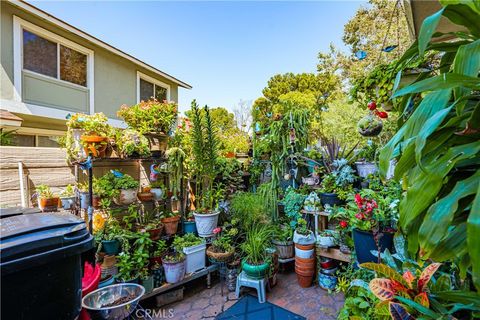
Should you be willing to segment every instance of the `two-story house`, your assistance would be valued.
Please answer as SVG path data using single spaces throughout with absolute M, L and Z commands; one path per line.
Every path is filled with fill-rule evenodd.
M 121 121 L 116 117 L 116 112 L 122 104 L 130 105 L 153 96 L 160 100 L 178 101 L 178 87 L 190 89 L 190 85 L 96 38 L 24 1 L 1 1 L 1 66 L 0 109 L 6 110 L 0 114 L 2 128 L 15 128 L 14 144 L 18 146 L 41 147 L 57 146 L 56 137 L 64 134 L 66 114 L 80 112 L 86 113 L 103 112 L 109 117 L 111 124 L 121 126 Z M 21 118 L 21 127 L 15 127 L 8 118 L 14 116 Z

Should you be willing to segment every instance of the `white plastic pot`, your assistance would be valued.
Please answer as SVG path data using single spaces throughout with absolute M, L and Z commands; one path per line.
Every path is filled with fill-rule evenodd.
M 194 212 L 195 221 L 198 234 L 201 237 L 208 237 L 213 235 L 213 230 L 217 227 L 218 221 L 219 211 L 215 211 L 217 212 L 205 213 L 200 213 Z
M 122 189 L 119 196 L 114 198 L 114 202 L 118 205 L 127 205 L 131 204 L 136 201 L 137 197 L 137 189 L 128 189 L 126 190 Z
M 63 209 L 68 210 L 72 208 L 73 208 L 75 201 L 75 196 L 71 196 L 73 197 L 62 197 L 61 200 Z
M 374 174 L 376 173 L 378 169 L 375 163 L 367 162 L 355 162 L 358 174 L 360 177 L 365 178 L 370 174 Z
M 164 193 L 164 191 L 160 188 L 151 188 L 150 192 L 154 195 L 153 196 L 154 200 L 158 201 L 162 199 L 163 199 Z
M 307 235 L 298 234 L 295 230 L 293 239 L 294 243 L 299 243 L 297 244 L 305 245 L 314 244 L 315 242 L 315 237 L 312 231 L 309 231 L 309 234 Z
M 335 238 L 331 236 L 318 236 L 317 241 L 317 245 L 321 247 L 331 247 L 335 246 Z
M 183 252 L 186 256 L 186 273 L 191 273 L 201 269 L 205 268 L 206 264 L 206 243 L 201 244 L 189 247 L 183 248 Z

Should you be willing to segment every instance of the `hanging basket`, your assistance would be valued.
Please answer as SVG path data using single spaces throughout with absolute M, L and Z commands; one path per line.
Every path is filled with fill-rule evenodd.
M 371 137 L 376 136 L 380 134 L 383 128 L 383 123 L 378 117 L 371 115 L 367 115 L 358 122 L 357 125 L 358 132 L 363 136 L 367 137 Z
M 234 252 L 233 250 L 229 252 L 214 252 L 211 246 L 207 249 L 206 253 L 209 258 L 214 260 L 218 262 L 225 262 L 230 260 L 233 256 Z

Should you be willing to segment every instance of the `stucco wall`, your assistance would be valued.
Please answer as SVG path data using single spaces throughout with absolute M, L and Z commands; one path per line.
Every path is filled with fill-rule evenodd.
M 160 81 L 170 85 L 170 99 L 174 101 L 178 101 L 178 86 L 171 81 L 146 70 L 128 60 L 116 55 L 105 49 L 96 46 L 76 35 L 65 31 L 47 22 L 33 16 L 7 3 L 2 1 L 1 6 L 1 86 L 0 99 L 13 100 L 13 85 L 14 81 L 13 58 L 13 14 L 36 25 L 54 33 L 94 51 L 94 106 L 95 112 L 104 112 L 109 118 L 116 118 L 116 112 L 122 104 L 132 104 L 136 103 L 137 83 L 137 70 Z M 51 86 L 52 94 L 54 94 L 55 86 Z M 64 109 L 69 109 L 67 105 Z M 108 39 L 101 39 L 104 40 L 108 42 Z

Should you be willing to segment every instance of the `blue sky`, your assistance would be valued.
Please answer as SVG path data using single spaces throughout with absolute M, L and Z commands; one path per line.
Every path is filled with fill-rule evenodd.
M 315 72 L 318 52 L 328 50 L 330 41 L 342 48 L 343 26 L 364 2 L 360 1 L 336 1 L 301 2 L 219 2 L 109 1 L 97 2 L 75 1 L 31 1 L 34 5 L 126 52 L 192 85 L 192 90 L 179 89 L 179 110 L 187 110 L 192 99 L 196 98 L 201 105 L 207 104 L 212 107 L 221 106 L 233 110 L 240 99 L 253 100 L 259 97 L 269 78 L 277 73 L 294 72 Z

